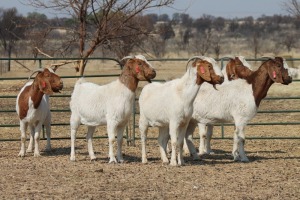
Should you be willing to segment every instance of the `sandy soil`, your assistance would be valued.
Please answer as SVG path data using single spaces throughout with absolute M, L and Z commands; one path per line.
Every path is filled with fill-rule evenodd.
M 245 150 L 251 162 L 247 163 L 233 162 L 231 154 L 232 146 L 232 139 L 214 139 L 211 144 L 215 154 L 205 156 L 199 161 L 194 161 L 189 155 L 185 155 L 185 165 L 181 167 L 172 167 L 161 163 L 157 140 L 148 140 L 148 164 L 141 164 L 141 147 L 139 139 L 134 145 L 128 146 L 125 139 L 123 151 L 125 162 L 121 164 L 108 164 L 108 139 L 94 139 L 93 143 L 97 160 L 92 162 L 89 159 L 86 140 L 78 139 L 76 143 L 76 162 L 69 162 L 70 146 L 70 139 L 52 140 L 52 152 L 42 152 L 42 157 L 35 158 L 32 153 L 28 153 L 24 158 L 17 157 L 20 147 L 18 127 L 1 127 L 0 139 L 10 138 L 18 141 L 0 141 L 0 199 L 7 199 L 231 199 L 300 199 L 300 140 L 283 139 L 285 140 L 271 139 L 246 140 Z M 277 125 L 275 126 L 248 126 L 246 130 L 246 137 L 299 137 L 300 125 L 291 125 L 287 126 Z M 259 114 L 250 122 L 300 122 L 299 112 L 284 114 Z M 299 100 L 269 100 L 262 103 L 260 110 L 272 110 L 299 109 L 300 105 Z M 299 96 L 299 90 L 300 82 L 287 86 L 273 85 L 268 96 Z M 2 95 L 16 95 L 24 81 L 2 81 L 0 87 Z M 183 73 L 182 69 L 167 71 L 162 64 L 157 67 L 163 79 L 171 79 Z M 57 126 L 52 128 L 52 138 L 69 137 L 69 126 Z M 0 123 L 18 124 L 18 120 L 14 111 L 0 114 Z M 57 98 L 51 98 L 52 109 L 68 108 L 69 99 Z M 68 123 L 70 115 L 67 111 L 63 113 L 53 113 L 53 123 Z M 16 99 L 1 99 L 1 110 L 14 109 Z M 105 127 L 98 127 L 95 133 L 95 137 L 106 137 Z M 69 81 L 62 94 L 70 94 L 72 90 L 72 81 Z M 225 137 L 232 138 L 232 127 L 225 127 Z M 149 132 L 149 137 L 156 137 L 158 131 L 153 127 Z M 84 137 L 86 128 L 81 126 L 78 136 Z M 220 128 L 216 127 L 214 137 L 220 137 Z M 41 140 L 41 149 L 45 149 L 46 141 Z M 198 139 L 194 142 L 198 146 Z

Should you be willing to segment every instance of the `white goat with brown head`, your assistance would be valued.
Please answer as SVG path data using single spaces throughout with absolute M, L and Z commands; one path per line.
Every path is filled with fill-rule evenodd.
M 31 133 L 30 136 L 30 140 L 27 152 L 32 152 L 33 144 L 33 137 L 34 139 L 34 147 L 35 145 L 34 154 L 35 157 L 40 156 L 39 147 L 39 135 L 43 124 L 45 125 L 47 137 L 47 142 L 46 151 L 51 149 L 50 139 L 51 129 L 51 116 L 49 102 L 49 95 L 53 94 L 53 92 L 59 92 L 63 87 L 63 83 L 60 77 L 54 73 L 52 69 L 44 68 L 46 69 L 39 69 L 33 72 L 29 78 L 30 79 L 33 74 L 38 73 L 32 82 L 31 80 L 25 84 L 17 96 L 16 105 L 16 111 L 18 115 L 20 120 L 21 142 L 21 149 L 18 156 L 25 157 L 25 150 L 26 132 L 28 125 Z
M 206 57 L 197 57 L 199 56 L 191 58 L 188 62 L 188 66 L 186 73 L 180 78 L 164 83 L 153 83 L 146 85 L 143 89 L 139 98 L 140 112 L 139 129 L 140 129 L 142 148 L 142 162 L 147 164 L 146 151 L 146 144 L 147 130 L 149 126 L 159 127 L 159 139 L 158 137 L 162 161 L 167 164 L 169 161 L 166 155 L 166 146 L 165 142 L 171 137 L 171 142 L 172 152 L 170 165 L 183 165 L 182 149 L 183 141 L 187 126 L 192 115 L 193 107 L 193 102 L 202 83 L 208 82 L 214 85 L 223 83 L 223 77 L 219 68 L 214 60 Z M 178 159 L 178 163 L 176 159 L 176 149 L 179 148 Z M 189 64 L 192 60 L 191 66 Z
M 96 159 L 92 145 L 92 137 L 96 127 L 100 125 L 107 125 L 107 130 L 109 142 L 109 163 L 116 162 L 123 162 L 122 149 L 123 132 L 132 112 L 132 106 L 135 99 L 135 93 L 139 81 L 145 80 L 151 82 L 150 79 L 155 78 L 156 73 L 149 62 L 141 55 L 122 58 L 127 61 L 120 76 L 117 80 L 105 85 L 99 85 L 85 81 L 81 79 L 76 82 L 71 98 L 70 106 L 72 114 L 70 119 L 71 133 L 71 153 L 70 160 L 75 162 L 75 136 L 78 128 L 81 123 L 88 126 L 87 138 L 88 144 L 88 150 L 91 161 L 92 160 Z M 117 159 L 116 161 L 113 144 L 115 140 L 115 136 L 117 136 L 118 149 L 117 154 Z
M 274 83 L 280 83 L 286 85 L 292 82 L 289 68 L 286 62 L 280 57 L 276 57 L 274 58 L 268 58 L 255 72 L 242 65 L 237 65 L 235 71 L 237 79 L 218 86 L 216 90 L 207 84 L 200 89 L 194 102 L 194 106 L 193 115 L 188 127 L 186 135 L 187 139 L 187 144 L 191 154 L 196 158 L 197 158 L 196 150 L 191 141 L 190 138 L 198 123 L 200 138 L 200 142 L 199 153 L 202 154 L 211 152 L 210 142 L 213 132 L 213 124 L 218 123 L 231 122 L 235 122 L 234 141 L 233 149 L 232 153 L 235 161 L 249 162 L 244 149 L 245 138 L 244 131 L 247 124 L 256 114 L 261 101 L 266 96 L 269 89 Z M 207 125 L 207 131 L 205 128 Z

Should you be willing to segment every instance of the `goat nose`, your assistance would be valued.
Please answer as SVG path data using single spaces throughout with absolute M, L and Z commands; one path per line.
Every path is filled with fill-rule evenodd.
M 220 78 L 221 83 L 225 82 L 224 81 L 224 77 L 223 76 L 221 77 Z

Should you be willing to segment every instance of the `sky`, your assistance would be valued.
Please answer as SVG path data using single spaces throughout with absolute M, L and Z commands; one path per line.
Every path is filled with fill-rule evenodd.
M 262 16 L 262 15 L 271 16 L 275 14 L 284 15 L 288 14 L 282 6 L 284 2 L 287 2 L 287 0 L 175 0 L 175 2 L 172 6 L 168 8 L 154 9 L 147 12 L 148 13 L 164 14 L 168 14 L 172 18 L 173 13 L 185 13 L 190 15 L 191 17 L 196 18 L 203 16 L 203 14 L 215 16 L 215 17 L 234 18 L 238 17 L 239 18 L 251 16 L 255 18 Z M 57 16 L 53 12 L 46 10 L 37 9 L 23 4 L 20 2 L 26 2 L 26 0 L 1 0 L 0 7 L 5 9 L 15 7 L 17 8 L 18 12 L 26 17 L 28 12 L 37 12 L 46 14 L 50 18 Z

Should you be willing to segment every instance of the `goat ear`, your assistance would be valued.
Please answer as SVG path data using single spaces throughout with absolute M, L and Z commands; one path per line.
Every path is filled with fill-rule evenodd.
M 40 91 L 44 93 L 44 94 L 48 94 L 49 95 L 53 94 L 53 90 L 52 89 L 49 81 L 44 79 L 40 79 L 39 82 L 39 87 Z
M 211 81 L 211 77 L 210 72 L 208 66 L 209 65 L 203 64 L 198 64 L 197 67 L 197 72 L 200 77 L 206 81 Z

